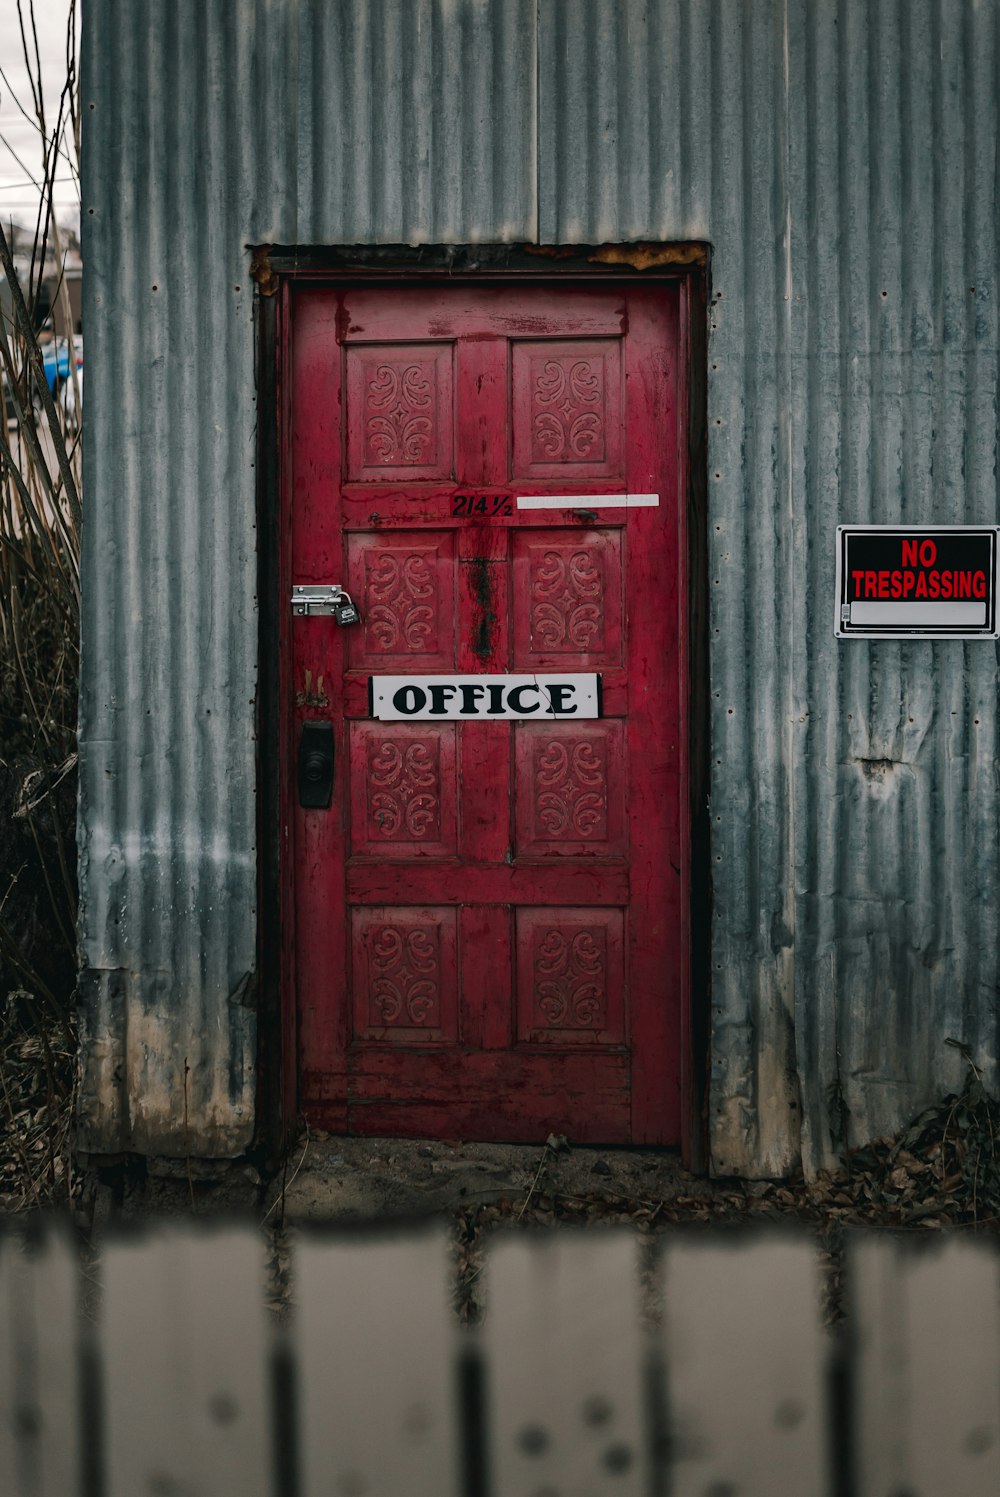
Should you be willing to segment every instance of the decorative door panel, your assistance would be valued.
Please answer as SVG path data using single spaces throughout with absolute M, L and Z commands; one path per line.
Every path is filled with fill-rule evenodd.
M 623 644 L 621 578 L 622 531 L 615 529 L 595 531 L 561 529 L 556 531 L 523 530 L 513 537 L 514 590 L 520 605 L 514 610 L 514 667 L 527 670 L 568 669 L 585 671 L 621 664 Z
M 400 346 L 350 346 L 346 347 L 348 424 L 346 476 L 348 481 L 382 483 L 392 480 L 444 479 L 454 475 L 452 375 L 452 346 L 446 342 Z
M 512 350 L 513 476 L 523 480 L 622 477 L 623 399 L 620 339 L 597 340 L 544 340 L 514 343 Z
M 455 724 L 349 723 L 351 803 L 351 849 L 356 856 L 400 859 L 457 856 Z
M 516 808 L 516 852 L 519 857 L 574 858 L 622 857 L 627 853 L 628 833 L 625 806 L 625 751 L 623 721 L 611 719 L 597 723 L 516 724 L 515 804 Z
M 347 586 L 361 610 L 361 625 L 350 630 L 347 640 L 351 668 L 376 673 L 397 673 L 407 669 L 426 672 L 451 668 L 454 664 L 454 537 L 448 533 L 417 532 L 402 534 L 361 533 L 347 535 Z
M 624 966 L 623 915 L 621 910 L 548 908 L 517 910 L 518 1042 L 527 1044 L 566 1045 L 620 1045 L 624 1039 Z
M 682 298 L 679 282 L 605 279 L 594 284 L 431 278 L 419 285 L 296 286 L 290 298 L 290 584 L 345 584 L 361 620 L 341 628 L 330 615 L 290 619 L 285 692 L 290 728 L 286 759 L 294 775 L 306 723 L 330 723 L 333 760 L 329 805 L 303 805 L 290 784 L 294 939 L 301 1105 L 320 1126 L 349 1131 L 538 1140 L 555 1130 L 581 1142 L 676 1142 L 680 1134 L 681 1017 L 687 980 L 684 569 Z M 425 716 L 376 721 L 373 678 L 497 675 L 599 675 L 600 716 L 435 722 L 424 691 Z M 632 509 L 609 502 L 618 493 L 656 494 L 657 504 Z
M 353 1038 L 383 1043 L 424 1045 L 431 1041 L 457 1040 L 457 925 L 455 909 L 373 908 L 352 911 L 352 940 Z

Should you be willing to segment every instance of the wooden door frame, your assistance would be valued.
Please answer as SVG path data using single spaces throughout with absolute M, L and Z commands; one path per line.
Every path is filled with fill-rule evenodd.
M 569 280 L 597 285 L 610 279 L 669 282 L 679 286 L 685 441 L 680 452 L 682 493 L 686 494 L 682 555 L 687 554 L 687 609 L 679 627 L 687 655 L 686 702 L 688 729 L 682 773 L 688 792 L 682 799 L 682 852 L 688 893 L 681 1009 L 681 1150 L 684 1166 L 701 1173 L 707 1162 L 707 1100 L 710 1047 L 711 904 L 710 831 L 707 805 L 710 739 L 708 675 L 707 318 L 710 261 L 705 244 L 572 246 L 386 246 L 331 248 L 262 245 L 251 248 L 250 273 L 256 284 L 258 623 L 258 683 L 255 703 L 258 857 L 258 1087 L 255 1144 L 262 1160 L 276 1162 L 293 1134 L 299 1114 L 297 1009 L 294 964 L 292 863 L 282 829 L 290 826 L 292 792 L 287 734 L 290 541 L 290 301 L 295 286 L 336 282 L 410 284 L 420 280 L 564 284 Z

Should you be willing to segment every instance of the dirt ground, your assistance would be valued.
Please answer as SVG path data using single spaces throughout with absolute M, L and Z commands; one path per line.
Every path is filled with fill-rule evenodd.
M 681 1168 L 676 1153 L 649 1149 L 600 1149 L 501 1144 L 425 1142 L 393 1139 L 330 1138 L 321 1136 L 308 1139 L 291 1159 L 283 1182 L 280 1177 L 271 1184 L 268 1204 L 284 1212 L 286 1221 L 367 1219 L 456 1213 L 459 1209 L 509 1200 L 514 1205 L 543 1201 L 556 1192 L 560 1197 L 658 1201 L 693 1191 L 712 1192 L 710 1182 L 697 1182 Z
M 166 1165 L 151 1161 L 144 1172 L 104 1172 L 91 1178 L 88 1205 L 99 1226 L 111 1220 L 129 1221 L 193 1211 L 197 1215 L 253 1214 L 277 1225 L 421 1219 L 501 1203 L 515 1213 L 523 1207 L 533 1215 L 555 1197 L 610 1207 L 614 1203 L 649 1203 L 650 1208 L 680 1197 L 711 1199 L 719 1192 L 718 1183 L 697 1179 L 682 1169 L 676 1152 L 658 1149 L 571 1148 L 562 1140 L 529 1145 L 349 1137 L 310 1132 L 293 1147 L 279 1174 L 265 1183 L 251 1164 L 238 1163 L 207 1173 L 175 1160 Z
M 413 1219 L 488 1211 L 521 1222 L 623 1220 L 651 1230 L 675 1221 L 794 1218 L 824 1232 L 855 1224 L 921 1232 L 953 1226 L 996 1232 L 1000 1226 L 1000 1103 L 985 1091 L 977 1074 L 970 1070 L 964 1090 L 921 1112 L 897 1137 L 880 1139 L 845 1154 L 841 1169 L 809 1180 L 747 1182 L 694 1177 L 682 1168 L 675 1150 L 574 1147 L 558 1135 L 530 1145 L 335 1136 L 305 1129 L 275 1176 L 264 1180 L 250 1162 L 208 1164 L 172 1160 L 88 1174 L 77 1199 L 79 1214 L 99 1232 L 108 1221 L 191 1213 L 210 1216 L 236 1212 L 277 1227 L 309 1222 L 339 1223 Z
M 226 1162 L 131 1160 L 104 1169 L 49 1157 L 44 1109 L 21 1108 L 31 1128 L 6 1140 L 0 1127 L 0 1217 L 28 1219 L 41 1208 L 70 1209 L 82 1234 L 82 1249 L 96 1262 L 117 1228 L 187 1216 L 206 1221 L 242 1219 L 261 1231 L 267 1244 L 267 1303 L 281 1317 L 294 1310 L 294 1243 L 297 1235 L 322 1225 L 347 1227 L 440 1220 L 452 1241 L 455 1310 L 461 1321 L 476 1324 L 484 1314 L 486 1248 L 495 1232 L 539 1228 L 627 1226 L 639 1236 L 650 1317 L 656 1315 L 653 1266 L 666 1235 L 679 1228 L 779 1225 L 807 1232 L 816 1244 L 824 1285 L 824 1319 L 832 1329 L 843 1322 L 845 1244 L 850 1230 L 877 1230 L 917 1237 L 944 1230 L 1000 1235 L 1000 1105 L 971 1066 L 962 1090 L 925 1109 L 897 1134 L 845 1152 L 839 1168 L 810 1180 L 752 1181 L 695 1177 L 683 1169 L 675 1150 L 573 1146 L 558 1135 L 527 1145 L 336 1136 L 304 1129 L 277 1172 L 265 1178 L 249 1159 Z
M 846 1233 L 860 1227 L 921 1237 L 939 1230 L 1000 1233 L 1000 1102 L 986 1091 L 973 1067 L 962 1090 L 923 1110 L 902 1132 L 845 1153 L 841 1167 L 811 1180 L 749 1181 L 696 1178 L 685 1171 L 672 1150 L 573 1147 L 557 1135 L 534 1146 L 348 1137 L 305 1131 L 276 1175 L 265 1181 L 248 1161 L 212 1168 L 179 1162 L 89 1173 L 78 1196 L 78 1214 L 97 1247 L 105 1230 L 117 1223 L 188 1214 L 210 1218 L 238 1214 L 264 1228 L 270 1244 L 271 1304 L 281 1314 L 289 1306 L 290 1243 L 297 1231 L 312 1224 L 405 1222 L 437 1216 L 448 1225 L 454 1249 L 456 1309 L 463 1320 L 479 1317 L 483 1254 L 488 1239 L 495 1231 L 536 1227 L 628 1225 L 656 1251 L 657 1238 L 680 1225 L 744 1226 L 749 1223 L 793 1225 L 813 1236 L 825 1271 L 825 1315 L 831 1326 L 843 1317 L 842 1274 Z
M 293 1242 L 297 1233 L 317 1227 L 413 1223 L 437 1217 L 452 1239 L 456 1310 L 463 1320 L 474 1322 L 481 1316 L 485 1249 L 494 1232 L 544 1227 L 629 1226 L 646 1244 L 644 1261 L 653 1264 L 665 1234 L 679 1228 L 779 1225 L 805 1231 L 814 1239 L 825 1276 L 825 1316 L 831 1326 L 842 1321 L 844 1245 L 851 1229 L 886 1231 L 918 1238 L 941 1230 L 1000 1235 L 1000 1100 L 988 1093 L 971 1064 L 963 1088 L 925 1109 L 897 1134 L 844 1151 L 839 1168 L 808 1180 L 753 1181 L 697 1178 L 683 1169 L 675 1150 L 573 1146 L 558 1135 L 527 1145 L 333 1136 L 305 1128 L 276 1173 L 263 1178 L 253 1161 L 128 1160 L 107 1168 L 92 1167 L 66 1153 L 59 1110 L 51 1123 L 44 1095 L 45 1070 L 26 1039 L 16 1057 L 22 1078 L 5 1126 L 0 1116 L 0 1217 L 28 1219 L 42 1209 L 71 1210 L 89 1252 L 100 1255 L 103 1241 L 119 1227 L 172 1218 L 243 1219 L 262 1231 L 268 1244 L 269 1304 L 280 1315 L 294 1302 Z
M 460 1321 L 477 1324 L 485 1311 L 485 1257 L 488 1240 L 498 1231 L 569 1225 L 627 1225 L 648 1241 L 643 1278 L 644 1313 L 656 1315 L 653 1265 L 656 1236 L 671 1221 L 745 1220 L 749 1205 L 762 1203 L 771 1186 L 697 1179 L 682 1168 L 676 1151 L 647 1148 L 623 1149 L 572 1147 L 555 1135 L 540 1146 L 332 1136 L 311 1131 L 300 1138 L 277 1175 L 266 1182 L 244 1161 L 207 1173 L 179 1162 L 149 1163 L 143 1171 L 90 1172 L 81 1198 L 81 1225 L 88 1226 L 89 1248 L 99 1256 L 104 1235 L 123 1223 L 135 1224 L 190 1215 L 203 1219 L 242 1217 L 262 1227 L 268 1246 L 267 1304 L 282 1319 L 294 1306 L 294 1244 L 299 1230 L 317 1226 L 411 1224 L 436 1218 L 446 1226 L 452 1243 L 453 1300 Z M 830 1323 L 839 1312 L 839 1256 L 817 1243 L 829 1285 Z

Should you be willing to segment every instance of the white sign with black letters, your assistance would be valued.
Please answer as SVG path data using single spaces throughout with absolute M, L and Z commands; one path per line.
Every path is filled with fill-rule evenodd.
M 554 674 L 419 676 L 374 676 L 369 678 L 370 716 L 378 720 L 456 720 L 460 721 L 547 718 L 595 719 L 601 716 L 601 687 L 599 674 Z

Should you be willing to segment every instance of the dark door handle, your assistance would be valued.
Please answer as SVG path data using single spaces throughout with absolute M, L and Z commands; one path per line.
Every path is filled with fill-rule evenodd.
M 298 757 L 299 802 L 304 808 L 327 808 L 331 804 L 334 769 L 334 740 L 332 723 L 319 721 L 306 721 L 302 727 Z

